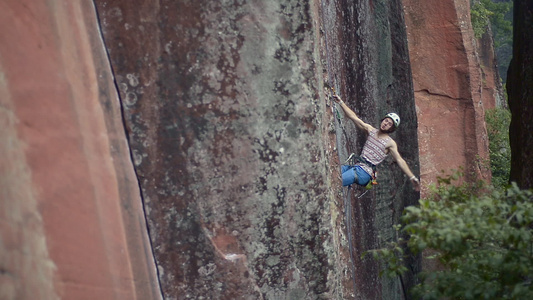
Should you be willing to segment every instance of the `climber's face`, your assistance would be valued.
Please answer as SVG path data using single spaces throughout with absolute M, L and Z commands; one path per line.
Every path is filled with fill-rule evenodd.
M 387 117 L 388 118 L 383 119 L 382 123 L 381 121 L 380 130 L 386 132 L 387 132 L 393 128 L 394 124 L 393 120 L 392 119 Z

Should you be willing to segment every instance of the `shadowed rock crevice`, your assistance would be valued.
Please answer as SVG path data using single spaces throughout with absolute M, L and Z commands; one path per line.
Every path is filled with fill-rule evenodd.
M 509 66 L 507 86 L 508 86 L 509 106 L 512 116 L 510 127 L 511 162 L 510 181 L 515 181 L 522 189 L 528 189 L 533 187 L 533 177 L 532 154 L 533 140 L 530 135 L 533 131 L 532 119 L 533 121 L 533 38 L 531 34 L 533 27 L 533 5 L 530 1 L 520 0 L 514 2 L 514 9 L 513 14 L 514 18 L 513 37 L 513 57 Z

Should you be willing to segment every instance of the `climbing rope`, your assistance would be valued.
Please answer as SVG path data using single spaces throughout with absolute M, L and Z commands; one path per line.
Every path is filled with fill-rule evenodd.
M 355 254 L 352 228 L 353 230 L 353 211 L 350 194 L 351 189 L 353 185 L 349 185 L 346 189 L 342 188 L 343 193 L 344 207 L 344 211 L 348 244 L 349 251 L 352 269 L 352 275 L 354 286 L 356 286 L 355 273 L 356 275 L 355 260 Z M 338 124 L 342 131 L 345 140 L 348 141 L 346 130 L 343 124 L 342 120 L 341 115 L 337 106 L 337 103 L 332 101 L 333 103 L 333 112 L 338 122 Z M 358 199 L 362 198 L 369 190 L 362 186 L 354 189 L 355 194 L 356 192 L 355 198 Z M 343 164 L 355 165 L 355 162 L 350 162 L 351 159 L 356 157 L 352 153 Z M 335 88 L 331 85 L 331 93 L 330 97 L 334 97 L 336 94 Z M 362 193 L 359 190 L 364 189 Z M 358 186 L 355 182 L 354 184 Z
M 355 255 L 352 231 L 353 227 L 353 212 L 350 195 L 351 185 L 346 189 L 342 188 L 345 212 L 344 210 L 348 243 L 351 265 L 352 281 L 353 279 L 354 288 L 357 286 L 356 279 Z M 330 60 L 327 59 L 328 81 L 330 92 L 329 96 L 331 101 L 332 111 L 342 132 L 345 141 L 348 141 L 346 129 L 342 121 L 342 118 L 337 103 L 331 99 L 336 95 L 334 84 L 331 80 L 332 78 L 330 77 L 333 73 L 331 69 Z M 325 37 L 326 52 L 330 53 L 328 50 L 329 48 L 327 31 L 324 31 Z M 367 189 L 355 197 L 359 199 L 365 195 L 369 191 Z M 337 149 L 340 149 L 339 145 L 339 141 L 337 138 Z M 322 7 L 323 14 L 326 8 Z M 322 0 L 322 6 L 325 4 Z M 341 154 L 339 150 L 337 154 Z
M 349 195 L 347 196 L 343 188 L 343 196 L 345 211 L 346 225 L 346 229 L 348 237 L 349 248 L 351 267 L 352 278 L 354 289 L 354 293 L 357 285 L 356 280 L 356 271 L 352 238 L 352 223 L 351 214 L 352 210 Z M 332 101 L 332 111 L 335 116 L 342 131 L 344 135 L 345 140 L 347 140 L 347 136 L 346 131 L 342 123 L 341 116 L 335 101 Z M 332 95 L 329 95 L 330 97 L 336 95 L 335 89 L 330 77 L 332 73 L 331 68 L 329 56 L 326 60 L 327 69 L 328 71 L 329 85 Z M 329 51 L 328 38 L 327 31 L 324 31 L 325 35 L 325 39 L 326 53 L 330 53 Z M 322 1 L 322 9 L 323 15 L 325 12 L 324 1 Z M 339 145 L 337 143 L 337 149 L 339 149 Z M 322 19 L 325 19 L 324 15 Z M 348 190 L 349 193 L 349 187 Z

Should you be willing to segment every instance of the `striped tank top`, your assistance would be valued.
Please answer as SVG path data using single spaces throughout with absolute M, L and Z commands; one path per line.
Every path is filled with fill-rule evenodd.
M 362 150 L 361 157 L 365 159 L 369 162 L 375 166 L 379 164 L 387 157 L 386 148 L 387 144 L 390 140 L 390 136 L 384 139 L 379 139 L 377 136 L 378 130 L 376 129 L 370 132 L 367 140 L 364 145 Z M 373 171 L 372 172 L 372 167 L 365 164 L 361 164 L 361 166 L 367 173 L 371 175 Z

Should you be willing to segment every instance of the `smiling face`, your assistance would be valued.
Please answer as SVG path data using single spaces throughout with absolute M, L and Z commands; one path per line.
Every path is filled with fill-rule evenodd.
M 394 123 L 392 119 L 388 117 L 383 119 L 380 126 L 380 130 L 384 132 L 389 132 L 394 127 Z

